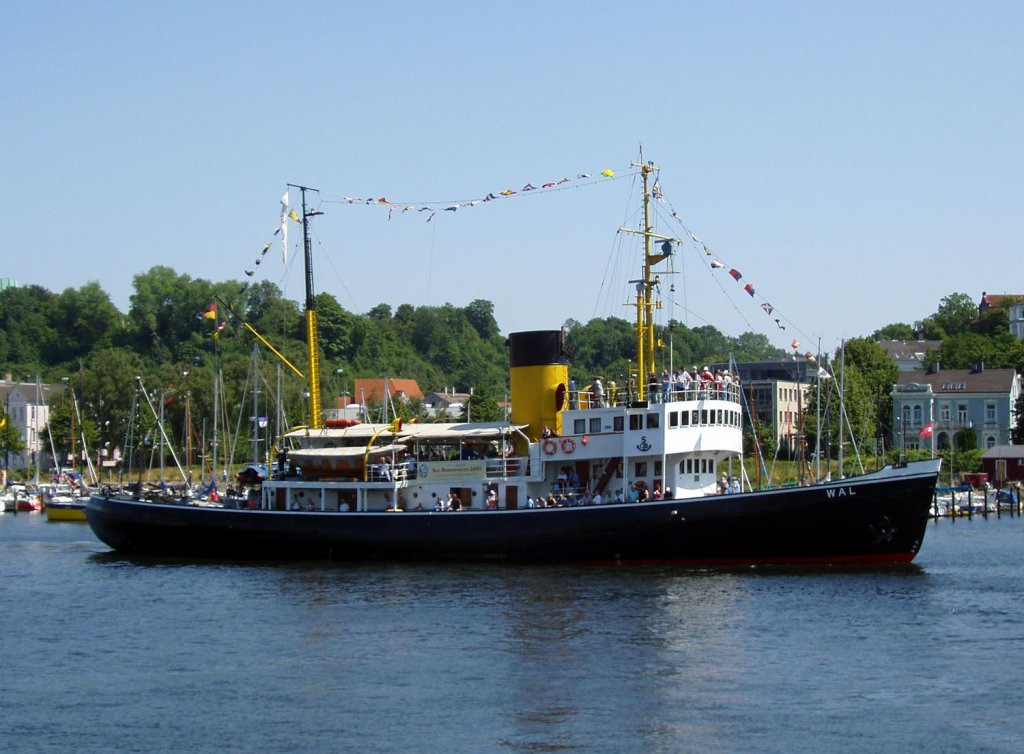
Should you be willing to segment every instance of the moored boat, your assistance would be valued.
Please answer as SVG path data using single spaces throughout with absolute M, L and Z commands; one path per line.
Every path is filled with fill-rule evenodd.
M 647 218 L 651 165 L 638 165 L 644 186 L 644 241 L 643 274 L 636 286 L 637 360 L 627 385 L 619 390 L 595 380 L 593 391 L 573 390 L 563 331 L 516 332 L 509 336 L 512 418 L 506 422 L 324 426 L 319 409 L 319 381 L 310 246 L 306 236 L 306 269 L 311 425 L 284 434 L 272 477 L 263 481 L 248 508 L 198 505 L 186 498 L 163 503 L 105 491 L 92 494 L 87 507 L 88 521 L 99 538 L 118 552 L 222 558 L 266 558 L 722 564 L 757 563 L 837 564 L 910 562 L 922 544 L 939 468 L 938 460 L 903 464 L 839 481 L 782 489 L 756 490 L 742 476 L 742 394 L 736 381 L 698 381 L 663 389 L 647 377 L 657 374 L 652 295 L 657 284 L 656 265 L 672 255 L 671 240 L 653 233 Z M 720 476 L 741 478 L 739 489 L 720 487 Z M 670 242 L 652 251 L 653 239 Z M 303 204 L 304 232 L 310 217 Z

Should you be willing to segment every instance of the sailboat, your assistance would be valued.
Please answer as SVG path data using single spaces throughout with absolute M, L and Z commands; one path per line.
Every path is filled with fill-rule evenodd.
M 643 224 L 629 231 L 642 237 L 641 273 L 635 283 L 636 363 L 625 388 L 595 383 L 592 390 L 573 390 L 563 330 L 517 332 L 508 336 L 512 413 L 509 421 L 432 424 L 325 422 L 321 415 L 316 317 L 308 224 L 316 212 L 306 212 L 306 187 L 301 188 L 304 229 L 310 425 L 283 434 L 272 474 L 246 508 L 199 506 L 183 500 L 167 504 L 100 491 L 90 496 L 87 521 L 101 540 L 119 553 L 209 558 L 703 564 L 851 564 L 911 562 L 921 548 L 939 468 L 938 461 L 900 463 L 862 476 L 792 488 L 754 490 L 749 484 L 734 494 L 719 494 L 719 475 L 741 460 L 743 423 L 740 385 L 703 382 L 665 392 L 646 378 L 658 372 L 653 313 L 659 266 L 672 256 L 672 239 L 654 232 L 651 222 L 651 181 L 656 166 L 636 163 L 643 185 Z

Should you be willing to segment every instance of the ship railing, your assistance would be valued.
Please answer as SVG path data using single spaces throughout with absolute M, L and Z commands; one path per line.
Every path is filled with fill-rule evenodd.
M 717 400 L 741 403 L 741 386 L 736 383 L 724 383 L 691 381 L 687 383 L 674 383 L 669 386 L 658 386 L 648 392 L 646 398 L 649 404 L 665 403 L 671 401 L 684 401 Z M 570 410 L 600 408 L 598 402 L 590 391 L 582 390 L 570 397 Z M 624 407 L 634 403 L 634 397 L 626 390 L 614 389 L 606 392 L 605 405 L 613 407 Z
M 531 469 L 530 459 L 527 457 L 516 456 L 507 458 L 492 458 L 486 460 L 486 477 L 493 478 L 526 477 L 530 475 Z
M 397 464 L 393 466 L 381 464 L 374 464 L 370 466 L 368 477 L 368 481 L 373 482 L 405 482 L 416 477 L 416 464 L 409 462 Z

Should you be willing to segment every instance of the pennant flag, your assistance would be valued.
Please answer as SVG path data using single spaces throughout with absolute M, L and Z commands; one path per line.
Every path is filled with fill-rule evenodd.
M 714 269 L 720 268 L 724 268 L 724 263 L 717 259 L 714 259 L 710 264 L 711 268 Z
M 753 285 L 749 283 L 744 286 L 744 290 L 753 298 L 755 294 L 755 289 Z
M 786 329 L 779 318 L 777 318 L 773 321 L 775 321 L 779 329 L 785 330 Z
M 542 183 L 542 188 L 546 188 L 545 189 L 554 187 L 557 184 L 554 182 L 547 182 L 543 184 Z
M 808 351 L 804 353 L 805 357 L 808 361 L 816 361 L 815 357 L 813 353 L 809 351 Z
M 522 191 L 526 192 L 527 191 L 531 191 L 535 190 L 535 187 L 528 183 L 522 189 Z
M 704 251 L 707 256 L 711 256 L 712 255 L 712 251 L 710 247 L 704 245 Z
M 436 213 L 436 211 L 432 212 L 431 212 L 426 221 L 427 222 L 429 223 L 434 217 Z
M 212 336 L 214 339 L 218 339 L 221 333 L 226 326 L 227 322 L 226 320 L 219 323 L 216 328 Z
M 766 302 L 761 305 L 762 309 L 770 316 L 774 309 L 774 307 L 770 303 Z
M 287 223 L 289 207 L 289 194 L 287 190 L 281 199 L 281 215 L 279 228 L 282 236 L 282 260 L 285 265 L 288 261 L 288 228 Z
M 824 367 L 819 367 L 817 375 L 820 379 L 829 379 L 832 377 Z
M 589 174 L 585 173 L 581 173 L 577 175 L 578 180 L 579 179 L 584 179 L 589 178 L 592 176 Z
M 799 347 L 799 342 L 797 339 L 793 339 L 791 343 L 791 348 L 795 349 L 796 351 Z
M 742 278 L 742 274 L 735 268 L 729 269 L 729 273 L 737 282 Z
M 259 416 L 258 419 L 258 425 L 261 429 L 267 427 L 268 421 L 268 416 Z
M 0 419 L 0 429 L 4 428 L 6 426 L 7 422 L 7 417 L 6 415 L 1 418 Z
M 217 314 L 216 309 L 216 303 L 211 303 L 207 311 L 204 312 L 202 316 L 207 319 L 216 319 Z
M 493 193 L 488 193 L 486 197 L 482 200 L 486 202 L 491 201 L 497 198 Z
M 934 428 L 934 423 L 929 423 L 921 428 L 919 432 L 919 437 L 923 438 L 932 437 Z
M 302 222 L 295 210 L 291 210 L 288 215 L 292 220 L 300 224 Z
M 516 192 L 515 191 L 510 189 L 506 189 L 506 190 L 501 192 L 502 197 L 503 196 L 510 196 L 515 194 Z
M 450 206 L 445 208 L 444 211 L 449 211 L 456 212 L 460 205 L 456 204 Z
M 601 172 L 601 175 L 608 178 L 613 178 L 615 174 L 613 170 L 608 169 Z
M 413 211 L 412 210 L 416 209 L 414 205 L 406 205 L 402 210 L 403 214 L 405 212 Z

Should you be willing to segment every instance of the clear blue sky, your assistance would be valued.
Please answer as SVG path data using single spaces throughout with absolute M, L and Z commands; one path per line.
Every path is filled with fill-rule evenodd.
M 2 28 L 0 160 L 4 276 L 58 291 L 97 279 L 123 312 L 128 308 L 133 276 L 159 264 L 209 280 L 242 279 L 276 224 L 280 198 L 288 181 L 320 188 L 315 237 L 317 287 L 360 314 L 381 302 L 461 306 L 476 298 L 492 300 L 503 332 L 558 327 L 566 320 L 629 314 L 624 280 L 636 274 L 614 232 L 631 219 L 629 178 L 582 186 L 576 174 L 624 169 L 642 153 L 661 167 L 661 187 L 686 226 L 757 288 L 756 300 L 689 245 L 677 258 L 676 290 L 664 311 L 693 326 L 710 323 L 729 335 L 759 330 L 783 346 L 793 337 L 832 351 L 841 338 L 867 335 L 887 323 L 925 318 L 951 292 L 1024 292 L 1020 261 L 1024 190 L 1024 2 L 880 2 L 429 2 L 42 2 L 6 6 Z M 468 199 L 569 176 L 573 189 L 468 207 L 433 219 L 338 202 L 347 195 L 417 203 Z M 297 264 L 283 265 L 276 246 L 257 273 L 301 301 L 303 277 Z M 766 300 L 777 308 L 770 319 L 758 306 Z M 661 218 L 659 231 L 679 233 Z

